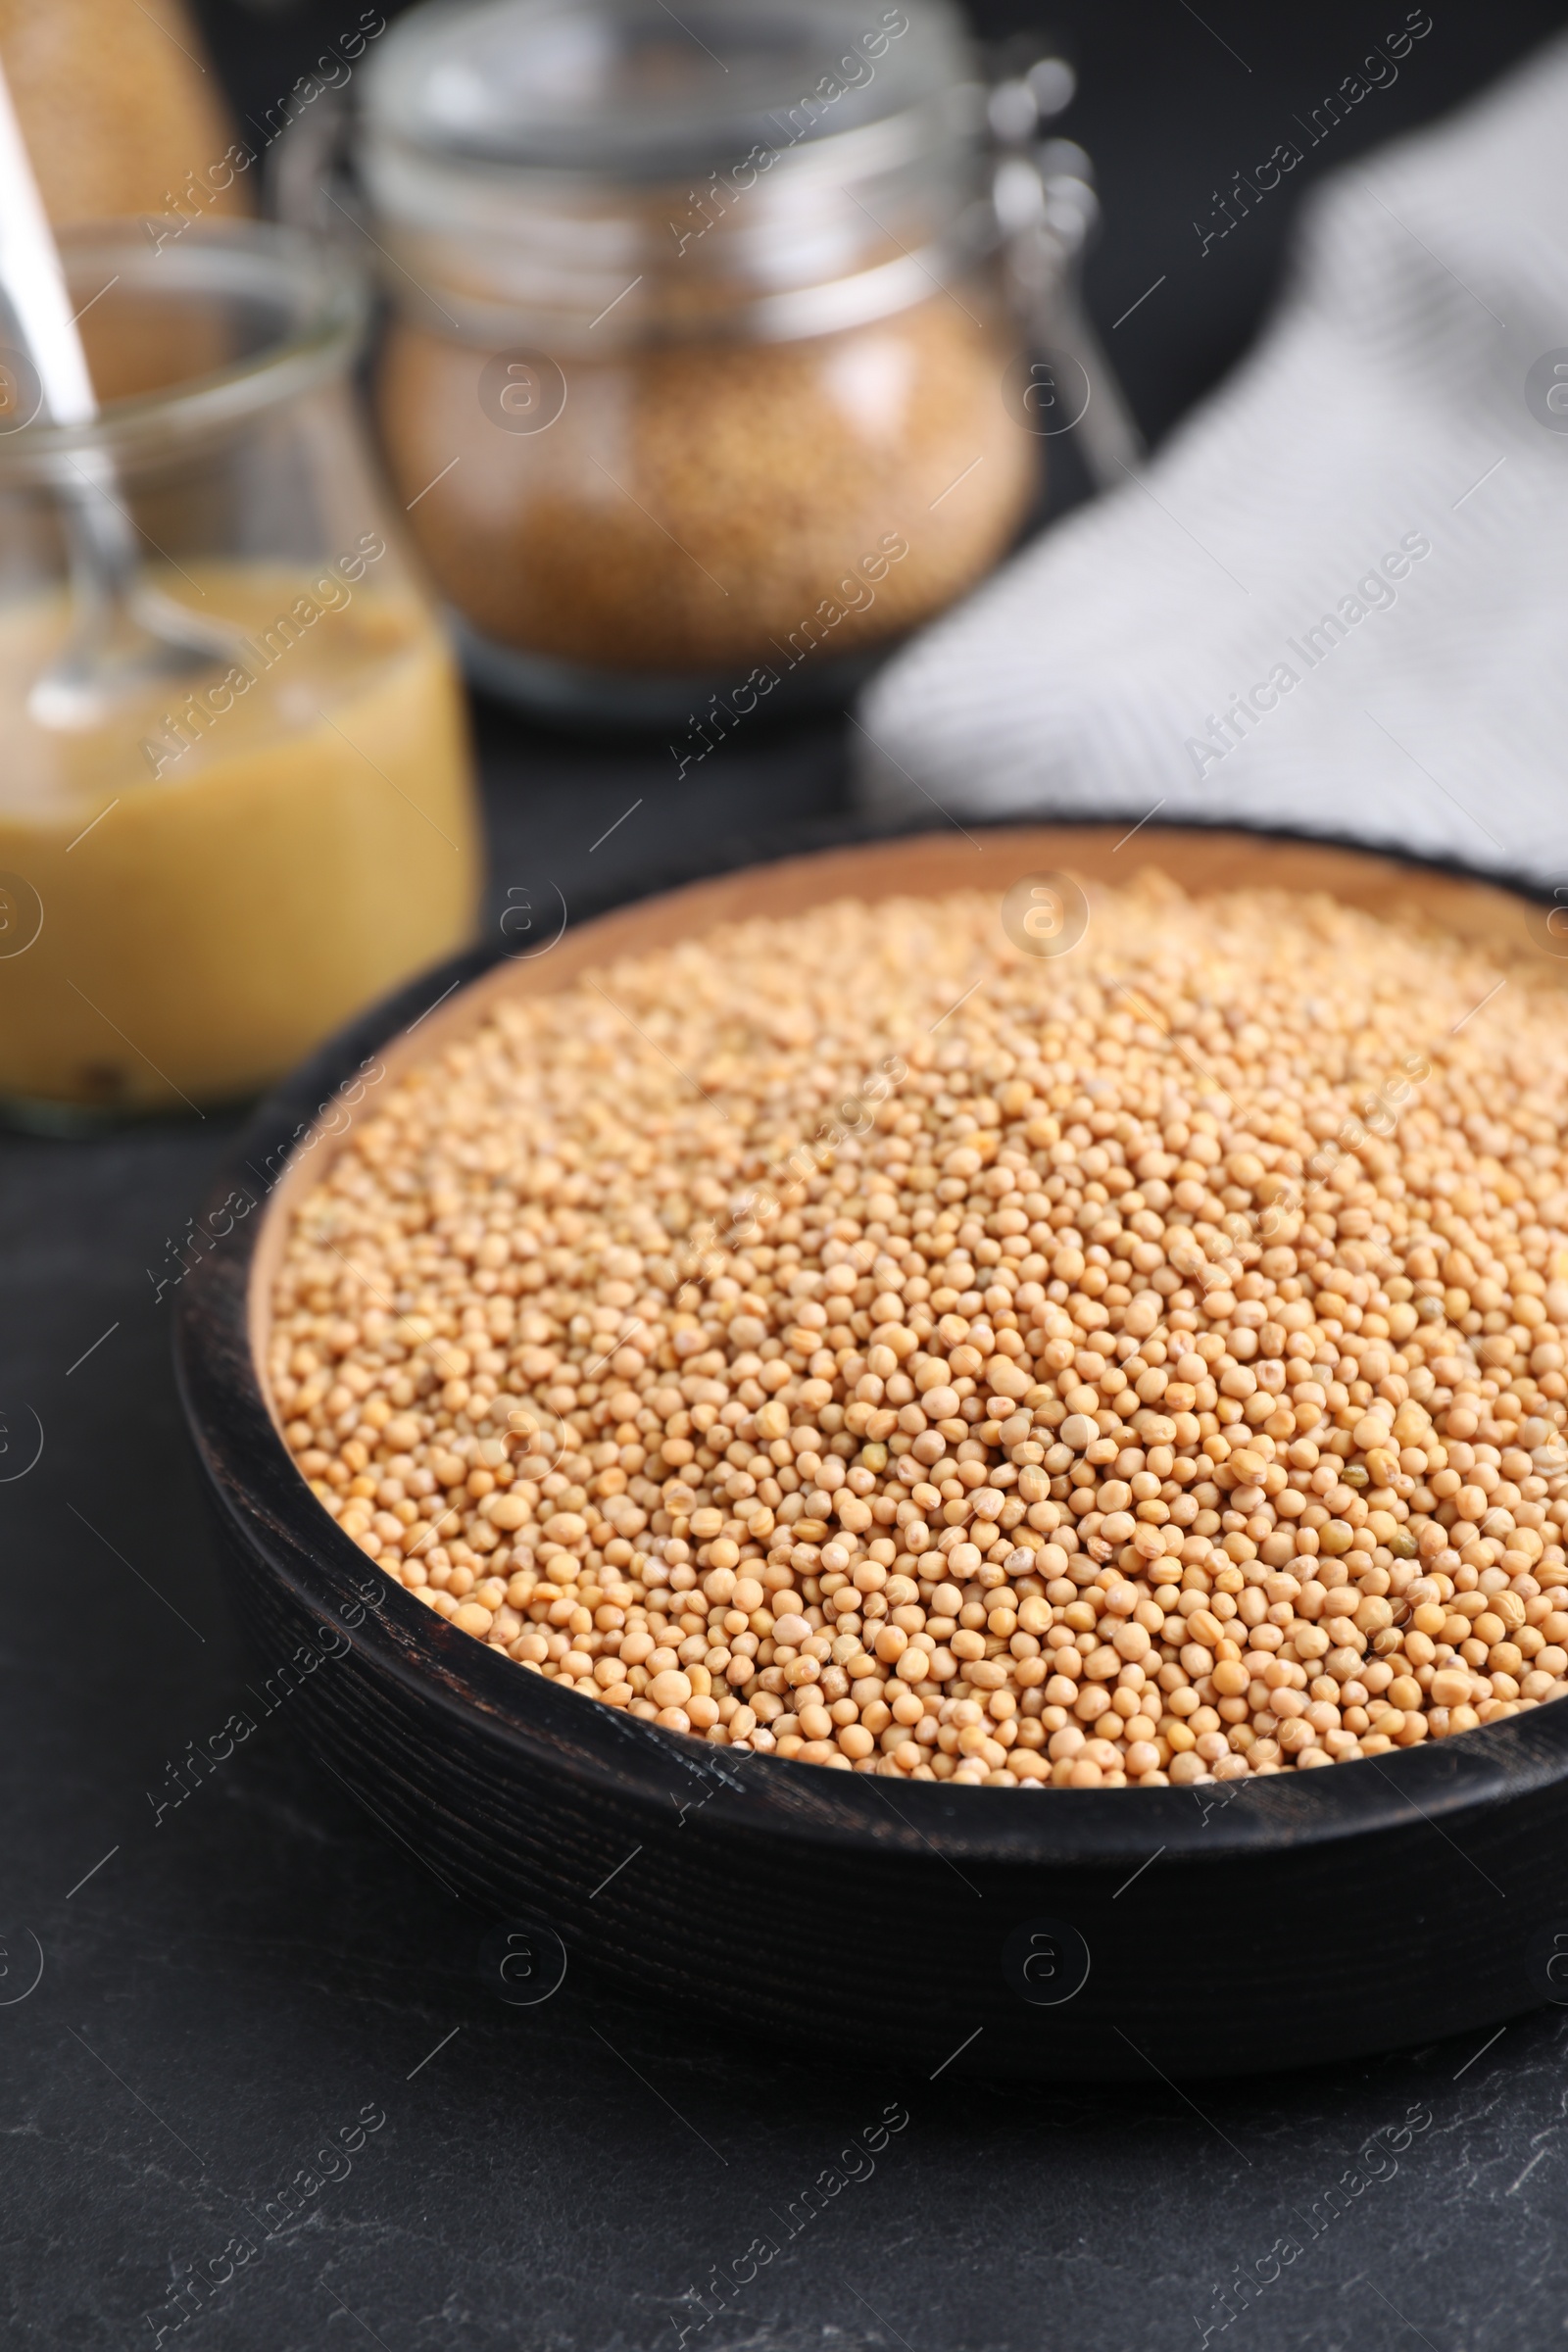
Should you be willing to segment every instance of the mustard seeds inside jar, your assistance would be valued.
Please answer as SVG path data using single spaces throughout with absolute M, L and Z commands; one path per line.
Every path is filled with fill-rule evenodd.
M 414 13 L 390 34 L 371 74 L 362 161 L 397 305 L 379 393 L 390 463 L 439 585 L 464 621 L 472 667 L 485 681 L 558 711 L 678 721 L 710 693 L 838 692 L 869 654 L 938 612 L 985 572 L 1015 535 L 1037 490 L 1038 441 L 1007 414 L 1003 383 L 1016 337 L 993 277 L 999 230 L 982 183 L 984 103 L 956 19 L 941 0 L 790 0 L 666 12 L 654 0 L 491 0 Z

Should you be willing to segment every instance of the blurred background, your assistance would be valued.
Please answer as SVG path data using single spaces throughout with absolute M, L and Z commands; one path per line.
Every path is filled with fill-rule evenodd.
M 1078 90 L 1056 126 L 1092 154 L 1105 216 L 1086 268 L 1088 303 L 1107 346 L 1113 322 L 1163 270 L 1178 274 L 1174 301 L 1118 330 L 1113 358 L 1144 433 L 1153 444 L 1248 347 L 1276 289 L 1292 217 L 1304 192 L 1323 172 L 1397 132 L 1431 121 L 1468 98 L 1568 21 L 1568 11 L 1551 0 L 1499 0 L 1486 9 L 1436 10 L 1433 34 L 1412 55 L 1398 80 L 1353 112 L 1258 211 L 1247 236 L 1214 244 L 1200 264 L 1195 221 L 1210 222 L 1217 194 L 1285 137 L 1357 63 L 1367 46 L 1402 25 L 1408 11 L 1396 0 L 1380 14 L 1352 0 L 1323 0 L 1314 9 L 1259 12 L 1219 0 L 1198 12 L 1176 0 L 1120 0 L 1112 11 L 1079 0 L 1046 8 L 972 0 L 964 13 L 980 39 L 1000 43 L 1021 34 L 1074 62 Z M 259 123 L 320 53 L 323 33 L 359 20 L 348 2 L 335 13 L 320 0 L 201 0 L 196 12 L 238 118 Z M 377 12 L 393 23 L 406 10 L 378 0 Z
M 1247 232 L 1201 247 L 1196 223 L 1213 224 L 1218 194 L 1288 138 L 1373 43 L 1403 25 L 1407 12 L 1397 1 L 1380 15 L 1354 0 L 1324 0 L 1316 8 L 1256 11 L 1228 0 L 1120 0 L 1112 10 L 1078 0 L 1051 8 L 974 0 L 964 14 L 985 43 L 1022 40 L 1072 61 L 1076 95 L 1052 128 L 1082 144 L 1092 158 L 1102 213 L 1084 264 L 1086 305 L 1146 440 L 1154 448 L 1250 347 L 1280 289 L 1294 216 L 1323 172 L 1463 103 L 1568 22 L 1559 0 L 1499 0 L 1488 9 L 1436 9 L 1433 31 L 1406 60 L 1396 83 L 1375 92 L 1315 148 L 1299 135 L 1304 159 L 1246 222 Z M 557 882 L 572 900 L 636 875 L 641 863 L 729 862 L 758 835 L 837 815 L 847 805 L 850 724 L 838 712 L 737 737 L 678 783 L 663 739 L 633 746 L 559 735 L 481 698 L 475 710 L 494 863 L 490 919 L 505 906 L 507 885 Z M 202 24 L 239 118 L 258 121 L 316 56 L 330 14 L 313 0 L 204 0 Z M 1090 491 L 1070 436 L 1053 442 L 1047 513 L 1057 515 Z M 627 823 L 589 859 L 588 846 L 641 795 L 661 812 L 645 836 Z M 1160 293 L 1123 316 L 1163 275 Z

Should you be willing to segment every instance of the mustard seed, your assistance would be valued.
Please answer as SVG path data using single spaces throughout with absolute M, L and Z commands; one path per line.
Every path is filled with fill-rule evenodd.
M 528 1671 L 690 1737 L 842 1769 L 994 1788 L 1181 1786 L 1322 1766 L 1458 1735 L 1568 1693 L 1568 1157 L 1559 1129 L 1568 1042 L 1554 972 L 1317 900 L 1244 890 L 1197 904 L 1155 873 L 1096 899 L 1092 933 L 1069 962 L 1022 955 L 979 893 L 751 921 L 609 968 L 556 995 L 499 1000 L 477 1029 L 404 1071 L 299 1204 L 275 1283 L 269 1377 L 280 1426 L 321 1506 L 394 1582 Z

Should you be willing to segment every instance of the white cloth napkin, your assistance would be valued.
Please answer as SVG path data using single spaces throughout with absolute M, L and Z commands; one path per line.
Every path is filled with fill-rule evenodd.
M 1292 284 L 1260 345 L 1135 480 L 1065 519 L 896 657 L 872 681 L 859 711 L 862 800 L 886 809 L 1101 817 L 1227 822 L 1321 834 L 1544 879 L 1568 875 L 1568 42 L 1557 41 L 1450 122 L 1395 143 L 1328 178 L 1304 207 Z M 1181 302 L 1177 271 L 1153 301 Z

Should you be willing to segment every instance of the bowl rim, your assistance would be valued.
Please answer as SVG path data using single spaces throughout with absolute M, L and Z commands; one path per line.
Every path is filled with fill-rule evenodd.
M 1120 1869 L 1135 1860 L 1208 1862 L 1404 1830 L 1420 1819 L 1447 1838 L 1443 1823 L 1546 1788 L 1568 1776 L 1568 1706 L 1545 1705 L 1462 1735 L 1326 1769 L 1161 1789 L 964 1788 L 844 1772 L 754 1751 L 743 1755 L 564 1691 L 464 1634 L 382 1575 L 316 1500 L 275 1425 L 250 1341 L 250 1284 L 273 1191 L 322 1133 L 319 1124 L 380 1051 L 509 957 L 506 945 L 477 947 L 413 979 L 342 1028 L 261 1103 L 207 1193 L 196 1263 L 181 1277 L 173 1339 L 178 1392 L 198 1456 L 226 1527 L 306 1610 L 338 1614 L 374 1672 L 395 1679 L 415 1703 L 446 1712 L 454 1735 L 480 1730 L 523 1762 L 573 1779 L 582 1797 L 611 1798 L 665 1825 L 700 1805 L 711 1830 L 743 1835 L 764 1829 L 809 1846 L 894 1852 L 956 1870 L 958 1863 Z M 760 855 L 609 892 L 569 928 L 589 932 L 618 908 L 699 892 L 715 877 L 941 835 L 931 824 L 874 818 L 819 823 L 804 851 L 801 828 L 756 845 Z M 1396 872 L 1442 877 L 1530 902 L 1530 884 L 1305 833 L 1186 823 L 1148 826 L 1149 848 L 1173 836 L 1342 852 Z M 1117 825 L 1004 818 L 971 821 L 977 830 L 1048 847 L 1051 835 L 1109 835 Z

